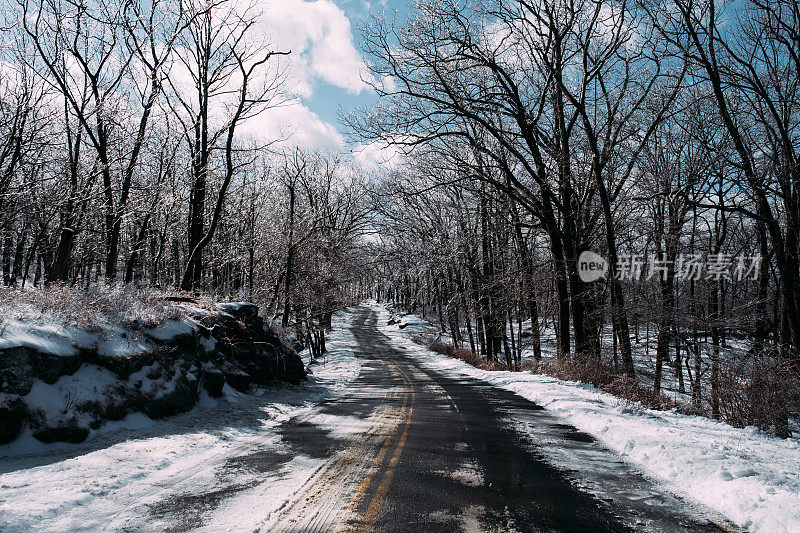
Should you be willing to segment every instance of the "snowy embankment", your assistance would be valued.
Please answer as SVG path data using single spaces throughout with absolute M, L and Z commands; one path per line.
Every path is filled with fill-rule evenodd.
M 108 421 L 116 421 L 134 412 L 142 412 L 154 420 L 189 411 L 194 406 L 202 389 L 213 397 L 223 396 L 225 388 L 247 393 L 252 386 L 279 380 L 297 384 L 305 375 L 304 364 L 287 339 L 262 320 L 254 304 L 245 302 L 205 303 L 203 308 L 152 299 L 146 302 L 120 289 L 104 289 L 96 292 L 63 290 L 61 294 L 69 303 L 55 306 L 39 293 L 16 291 L 23 304 L 1 301 L 5 314 L 0 320 L 0 443 L 6 443 L 29 433 L 42 442 L 81 442 Z M 118 297 L 132 304 L 104 311 Z M 70 298 L 85 304 L 83 309 L 70 308 Z
M 327 364 L 312 364 L 309 379 L 299 385 L 258 389 L 252 394 L 239 393 L 226 384 L 223 398 L 215 399 L 202 389 L 198 403 L 191 411 L 163 420 L 153 420 L 137 412 L 92 432 L 83 444 L 43 444 L 28 434 L 0 448 L 0 531 L 133 529 L 159 530 L 174 526 L 180 502 L 201 500 L 210 525 L 218 522 L 220 527 L 211 530 L 252 530 L 269 517 L 320 466 L 317 461 L 302 455 L 290 459 L 272 475 L 236 471 L 230 480 L 231 464 L 240 456 L 256 453 L 279 457 L 285 448 L 277 428 L 283 421 L 310 411 L 321 400 L 339 395 L 359 373 L 360 364 L 351 351 L 355 342 L 349 330 L 351 314 L 338 314 L 334 320 L 334 329 L 328 341 Z
M 391 314 L 384 305 L 373 304 L 379 314 L 379 327 L 393 342 L 426 366 L 439 372 L 473 377 L 514 392 L 560 416 L 580 430 L 590 434 L 652 478 L 661 482 L 674 493 L 688 497 L 719 512 L 738 526 L 751 531 L 775 533 L 800 531 L 800 442 L 795 439 L 782 440 L 770 436 L 755 428 L 738 429 L 704 417 L 689 416 L 669 411 L 653 411 L 603 392 L 590 385 L 563 381 L 547 376 L 524 372 L 492 371 L 481 370 L 461 361 L 435 353 L 409 339 L 408 334 L 423 328 L 426 322 L 417 316 L 407 318 L 416 325 L 400 329 L 400 323 L 389 325 Z

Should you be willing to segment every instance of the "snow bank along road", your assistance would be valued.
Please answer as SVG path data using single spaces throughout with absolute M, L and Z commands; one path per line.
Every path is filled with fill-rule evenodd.
M 198 439 L 199 455 L 208 459 L 169 463 L 173 474 L 155 478 L 148 490 L 135 480 L 108 488 L 101 483 L 83 499 L 52 497 L 48 504 L 40 494 L 53 492 L 49 485 L 53 464 L 17 471 L 13 467 L 0 469 L 0 530 L 39 526 L 48 529 L 88 528 L 97 529 L 316 531 L 716 531 L 733 529 L 711 511 L 691 505 L 652 483 L 593 439 L 524 398 L 472 378 L 440 373 L 421 365 L 377 330 L 377 311 L 361 307 L 353 317 L 349 339 L 359 364 L 349 368 L 356 376 L 345 389 L 315 405 L 294 410 L 290 416 L 245 437 L 233 436 L 234 445 L 215 444 L 212 452 L 203 452 L 203 439 Z M 40 481 L 27 489 L 18 477 L 27 475 Z M 94 521 L 79 509 L 97 509 Z M 68 475 L 71 467 L 61 465 L 55 471 Z M 552 462 L 553 447 L 564 460 Z M 135 457 L 119 458 L 119 462 L 135 462 Z M 165 453 L 183 453 L 165 446 Z M 81 456 L 63 462 L 83 461 Z M 31 498 L 13 503 L 12 498 Z

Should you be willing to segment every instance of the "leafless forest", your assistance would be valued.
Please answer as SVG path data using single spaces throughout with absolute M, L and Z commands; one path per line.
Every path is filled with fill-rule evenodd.
M 4 291 L 128 284 L 173 295 L 252 300 L 310 341 L 319 356 L 332 311 L 371 296 L 436 319 L 443 334 L 440 349 L 483 365 L 515 369 L 532 368 L 594 383 L 656 406 L 683 396 L 682 409 L 788 436 L 797 415 L 800 356 L 800 6 L 795 0 L 662 0 L 417 0 L 408 19 L 378 12 L 360 27 L 376 104 L 340 112 L 353 142 L 379 145 L 396 154 L 379 169 L 362 167 L 350 154 L 318 150 L 284 138 L 264 139 L 250 134 L 243 124 L 283 103 L 289 50 L 273 47 L 256 22 L 260 6 L 233 1 L 4 0 L 0 55 L 0 224 Z M 579 276 L 579 255 L 589 249 L 608 260 L 608 276 L 588 283 Z M 664 395 L 667 371 L 675 392 Z M 686 275 L 690 257 L 700 266 Z M 629 268 L 640 259 L 641 275 Z

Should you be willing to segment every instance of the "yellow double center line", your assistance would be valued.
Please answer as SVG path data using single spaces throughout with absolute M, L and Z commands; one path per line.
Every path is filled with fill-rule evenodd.
M 383 473 L 381 481 L 370 501 L 359 527 L 359 531 L 369 531 L 377 519 L 387 494 L 402 452 L 408 438 L 414 408 L 413 404 L 416 396 L 415 389 L 412 382 L 396 364 L 389 362 L 397 370 L 405 384 L 403 404 L 400 411 L 402 420 L 398 427 L 402 425 L 403 429 L 396 447 Z M 395 431 L 392 435 L 388 436 L 375 459 L 376 466 L 380 468 L 394 440 Z M 378 471 L 377 470 L 365 478 L 357 490 L 352 504 L 355 504 L 360 497 L 364 495 Z

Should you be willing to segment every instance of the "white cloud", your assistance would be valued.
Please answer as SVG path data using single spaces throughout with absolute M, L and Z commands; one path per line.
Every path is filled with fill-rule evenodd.
M 255 15 L 254 8 L 260 12 L 260 23 L 253 36 L 273 51 L 291 51 L 291 55 L 274 58 L 275 69 L 285 72 L 286 80 L 282 88 L 286 103 L 265 110 L 241 124 L 238 129 L 239 135 L 252 137 L 269 142 L 279 140 L 279 144 L 311 146 L 326 149 L 343 149 L 345 141 L 334 125 L 324 121 L 302 101 L 312 95 L 315 84 L 319 79 L 356 94 L 368 88 L 362 79 L 367 67 L 354 44 L 350 22 L 345 13 L 331 0 L 269 0 L 260 6 L 248 0 L 235 0 L 234 9 Z M 178 78 L 184 81 L 183 85 L 191 88 L 191 79 L 176 72 Z M 180 71 L 180 64 L 173 70 Z M 222 115 L 228 115 L 220 109 Z
M 310 94 L 314 79 L 321 79 L 355 94 L 369 88 L 363 80 L 368 74 L 363 59 L 354 44 L 350 21 L 344 12 L 331 0 L 272 0 L 265 10 L 264 23 L 275 44 L 282 49 L 292 50 L 290 61 L 296 74 L 296 85 L 295 94 L 305 96 Z
M 310 146 L 327 149 L 341 149 L 345 143 L 342 136 L 333 125 L 324 121 L 315 113 L 309 109 L 298 99 L 294 99 L 283 105 L 266 110 L 257 116 L 251 118 L 241 125 L 239 132 L 245 135 L 250 135 L 262 140 L 274 141 L 278 140 L 279 144 L 293 146 Z
M 341 151 L 345 146 L 345 140 L 333 124 L 326 122 L 302 101 L 311 96 L 319 79 L 356 95 L 369 88 L 363 80 L 368 76 L 366 66 L 354 43 L 350 22 L 346 14 L 331 0 L 269 0 L 263 10 L 262 21 L 263 31 L 273 50 L 292 51 L 289 56 L 281 58 L 289 77 L 285 87 L 289 100 L 285 105 L 267 110 L 243 124 L 239 132 L 264 140 L 282 139 L 279 144 L 290 146 L 300 145 Z
M 365 144 L 361 144 L 354 148 L 353 151 L 355 160 L 364 168 L 370 170 L 375 170 L 380 169 L 388 171 L 399 167 L 405 157 L 401 150 L 396 146 L 388 145 L 379 141 L 375 141 Z
M 325 149 L 340 150 L 345 148 L 345 141 L 334 125 L 325 121 L 304 103 L 314 92 L 316 83 L 321 80 L 354 94 L 368 90 L 368 86 L 361 78 L 366 75 L 366 66 L 354 43 L 350 22 L 346 14 L 331 0 L 268 0 L 260 4 L 255 0 L 232 0 L 232 9 L 242 15 L 259 15 L 259 24 L 253 31 L 252 37 L 259 45 L 275 51 L 291 51 L 290 55 L 271 59 L 266 76 L 278 71 L 285 75 L 285 82 L 281 88 L 283 104 L 269 108 L 241 123 L 236 131 L 239 135 L 290 146 L 301 145 Z M 194 83 L 179 63 L 173 67 L 173 77 L 180 90 L 192 90 Z M 231 112 L 224 105 L 224 97 L 217 100 L 212 114 L 217 123 L 221 123 Z

